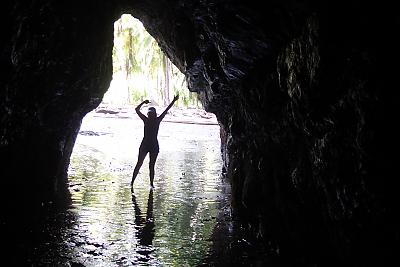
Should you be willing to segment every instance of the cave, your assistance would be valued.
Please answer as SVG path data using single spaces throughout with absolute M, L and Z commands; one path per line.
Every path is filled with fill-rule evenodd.
M 399 237 L 398 220 L 395 215 L 398 210 L 395 158 L 397 139 L 395 132 L 395 99 L 399 40 L 396 35 L 400 25 L 400 17 L 394 6 L 353 0 L 321 2 L 308 0 L 298 1 L 185 1 L 181 0 L 165 1 L 131 0 L 70 2 L 69 1 L 6 1 L 2 3 L 0 55 L 2 64 L 0 99 L 0 176 L 2 180 L 2 204 L 1 221 L 2 233 L 34 220 L 47 209 L 68 202 L 67 171 L 70 157 L 82 118 L 99 105 L 111 81 L 112 71 L 113 22 L 126 12 L 140 20 L 171 60 L 186 76 L 190 90 L 197 93 L 206 110 L 216 115 L 221 128 L 221 148 L 225 174 L 232 187 L 232 204 L 234 212 L 252 234 L 264 242 L 279 247 L 279 256 L 296 258 L 303 264 L 316 266 L 339 265 L 362 266 L 384 264 L 397 259 Z

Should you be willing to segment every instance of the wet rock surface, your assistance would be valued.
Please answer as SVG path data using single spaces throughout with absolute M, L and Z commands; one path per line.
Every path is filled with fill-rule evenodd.
M 67 166 L 82 117 L 99 104 L 111 78 L 112 25 L 122 13 L 131 13 L 141 21 L 176 65 L 186 74 L 191 90 L 198 92 L 206 110 L 215 113 L 221 125 L 222 149 L 225 169 L 231 182 L 235 214 L 253 234 L 266 242 L 273 242 L 283 257 L 293 254 L 307 263 L 365 265 L 394 259 L 399 239 L 398 221 L 394 215 L 398 210 L 396 197 L 395 154 L 398 141 L 393 128 L 396 122 L 395 95 L 397 68 L 393 66 L 399 59 L 397 32 L 400 20 L 395 8 L 388 5 L 373 5 L 356 1 L 320 3 L 313 1 L 264 1 L 263 5 L 250 1 L 120 1 L 59 2 L 55 1 L 5 1 L 2 5 L 0 56 L 4 72 L 0 79 L 0 172 L 4 188 L 23 193 L 6 208 L 1 223 L 10 225 L 18 213 L 16 207 L 28 207 L 29 214 L 36 214 L 54 200 L 69 198 L 65 187 Z M 11 191 L 1 197 L 3 204 L 10 200 Z

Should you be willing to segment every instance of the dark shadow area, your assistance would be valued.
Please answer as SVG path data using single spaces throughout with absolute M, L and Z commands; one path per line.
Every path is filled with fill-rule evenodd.
M 152 244 L 154 237 L 155 225 L 153 213 L 153 190 L 150 188 L 146 208 L 146 212 L 147 213 L 143 214 L 136 199 L 134 192 L 132 194 L 132 202 L 134 206 L 135 216 L 135 223 L 136 235 L 138 242 L 137 248 L 137 252 L 142 255 L 147 256 L 154 250 Z
M 54 206 L 50 208 L 40 208 L 27 210 L 23 208 L 14 211 L 13 216 L 1 221 L 1 229 L 0 233 L 3 245 L 1 250 L 1 254 L 5 264 L 12 266 L 52 266 L 65 264 L 67 262 L 73 262 L 70 258 L 70 245 L 66 244 L 65 235 L 65 229 L 73 229 L 76 219 L 73 213 L 69 212 L 63 207 L 55 208 Z
M 218 214 L 216 218 L 216 223 L 210 238 L 212 245 L 207 256 L 197 265 L 204 267 L 209 266 L 218 267 L 239 266 L 243 267 L 252 266 L 287 267 L 299 266 L 300 267 L 310 266 L 300 257 L 295 258 L 282 256 L 279 246 L 270 240 L 260 238 L 260 233 L 255 233 L 254 230 L 247 221 L 236 214 L 232 208 L 230 196 L 231 196 L 231 187 L 228 180 L 224 180 L 221 191 L 225 197 L 221 198 L 218 207 Z

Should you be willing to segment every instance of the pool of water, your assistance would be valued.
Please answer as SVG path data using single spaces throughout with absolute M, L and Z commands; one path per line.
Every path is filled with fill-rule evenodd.
M 131 191 L 130 182 L 140 143 L 143 136 L 143 122 L 138 119 L 101 116 L 95 113 L 89 113 L 84 120 L 74 148 L 69 169 L 69 188 L 72 198 L 72 204 L 68 211 L 68 224 L 63 230 L 58 250 L 63 250 L 59 261 L 94 266 L 196 266 L 208 255 L 212 244 L 211 238 L 221 204 L 230 196 L 226 192 L 227 186 L 220 175 L 222 165 L 220 151 L 219 126 L 161 122 L 159 134 L 160 151 L 155 168 L 154 190 L 149 187 L 148 157 L 147 157 L 135 182 L 133 194 Z

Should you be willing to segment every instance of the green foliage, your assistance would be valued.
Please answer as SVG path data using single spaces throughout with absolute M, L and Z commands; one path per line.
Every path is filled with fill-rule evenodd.
M 114 79 L 124 77 L 126 82 L 117 84 L 125 84 L 125 88 L 118 88 L 112 92 L 118 93 L 118 90 L 125 90 L 130 96 L 122 99 L 135 104 L 149 97 L 151 101 L 162 104 L 167 99 L 172 99 L 174 94 L 179 93 L 180 98 L 176 104 L 181 107 L 199 107 L 200 104 L 195 93 L 191 93 L 188 89 L 184 75 L 169 61 L 161 50 L 156 41 L 145 29 L 140 21 L 134 18 L 130 15 L 124 14 L 120 19 L 115 22 L 114 31 L 113 66 Z

